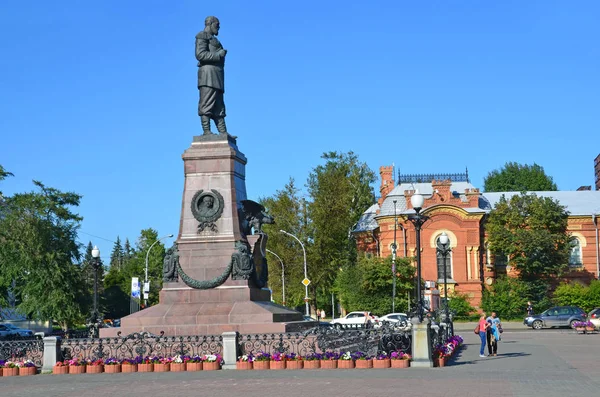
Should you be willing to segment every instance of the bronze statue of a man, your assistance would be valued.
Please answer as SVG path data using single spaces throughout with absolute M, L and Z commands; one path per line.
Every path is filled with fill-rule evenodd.
M 198 113 L 200 117 L 204 135 L 211 135 L 210 120 L 213 119 L 220 134 L 227 134 L 226 124 L 224 119 L 226 115 L 223 97 L 224 93 L 224 65 L 227 52 L 216 37 L 219 33 L 220 23 L 218 19 L 214 16 L 210 16 L 205 19 L 205 29 L 196 35 L 195 52 L 198 63 L 198 86 L 200 98 L 198 108 Z

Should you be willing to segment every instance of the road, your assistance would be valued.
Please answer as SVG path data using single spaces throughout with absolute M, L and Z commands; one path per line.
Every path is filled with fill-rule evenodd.
M 167 395 L 222 396 L 243 395 L 248 397 L 276 394 L 288 397 L 312 395 L 357 396 L 391 394 L 407 396 L 501 396 L 563 396 L 597 394 L 600 389 L 600 380 L 597 367 L 600 356 L 600 335 L 579 335 L 570 330 L 506 331 L 500 344 L 498 357 L 478 358 L 478 337 L 471 331 L 463 333 L 466 343 L 458 356 L 446 368 L 393 370 L 310 370 L 288 371 L 224 371 L 188 373 L 112 374 L 88 375 L 39 375 L 32 377 L 0 378 L 0 393 L 1 397 L 44 396 L 60 396 L 65 397 L 87 395 L 163 396 Z

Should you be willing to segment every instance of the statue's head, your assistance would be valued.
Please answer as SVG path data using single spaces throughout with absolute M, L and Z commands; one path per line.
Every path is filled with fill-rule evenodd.
M 213 16 L 208 16 L 205 20 L 205 30 L 212 34 L 216 36 L 218 33 L 220 28 L 220 24 L 219 19 Z

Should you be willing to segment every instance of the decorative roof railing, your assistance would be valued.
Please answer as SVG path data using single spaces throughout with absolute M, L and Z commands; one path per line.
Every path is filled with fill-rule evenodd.
M 449 180 L 453 182 L 470 182 L 469 180 L 468 169 L 466 169 L 464 173 L 446 173 L 424 174 L 401 174 L 398 171 L 398 184 L 405 183 L 430 183 L 434 180 Z

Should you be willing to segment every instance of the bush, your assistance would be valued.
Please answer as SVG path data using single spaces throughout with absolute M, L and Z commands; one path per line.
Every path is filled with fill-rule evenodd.
M 498 317 L 508 320 L 508 319 L 521 318 L 526 314 L 527 303 L 530 291 L 527 283 L 518 279 L 510 277 L 503 277 L 496 280 L 490 289 L 486 289 L 483 294 L 482 303 L 483 310 L 488 314 L 493 311 L 497 313 Z
M 448 306 L 451 311 L 454 312 L 454 318 L 458 320 L 470 320 L 473 316 L 478 317 L 474 314 L 475 308 L 469 304 L 469 298 L 467 294 L 462 294 L 456 293 L 449 296 Z
M 567 306 L 577 306 L 588 312 L 597 307 L 600 307 L 600 280 L 593 280 L 589 286 L 585 286 L 579 283 L 564 283 L 557 287 L 553 295 L 553 301 L 556 305 Z

